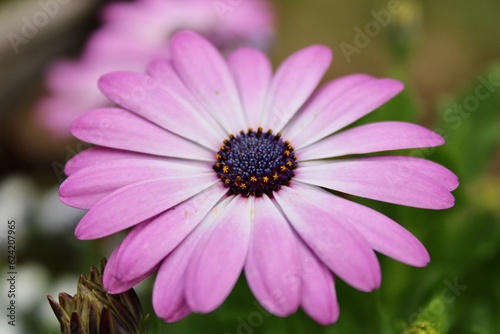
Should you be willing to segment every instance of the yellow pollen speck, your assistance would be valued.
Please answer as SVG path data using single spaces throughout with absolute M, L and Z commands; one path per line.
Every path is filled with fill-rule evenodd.
M 266 176 L 263 177 L 263 182 L 266 183 L 269 181 L 269 178 Z
M 214 165 L 218 168 L 220 168 L 221 164 L 218 162 Z
M 223 172 L 226 173 L 228 173 L 229 169 L 229 167 L 228 166 L 224 166 L 223 168 Z
M 216 154 L 216 159 L 219 160 L 221 159 L 221 155 L 220 154 Z
M 230 183 L 230 179 L 228 178 L 226 178 L 224 182 L 225 184 L 229 184 Z
M 245 183 L 243 183 L 239 186 L 243 189 L 247 189 L 245 188 L 247 187 Z
M 284 153 L 286 157 L 287 155 L 287 157 L 292 153 L 288 150 L 285 150 Z
M 255 176 L 251 176 L 250 181 L 255 182 L 257 182 L 257 178 Z
M 273 179 L 276 180 L 279 178 L 277 173 L 276 172 L 273 176 Z
M 288 169 L 284 166 L 280 166 L 280 170 L 283 172 L 287 170 Z
M 291 167 L 292 166 L 292 162 L 290 161 L 289 161 L 285 164 L 289 167 Z

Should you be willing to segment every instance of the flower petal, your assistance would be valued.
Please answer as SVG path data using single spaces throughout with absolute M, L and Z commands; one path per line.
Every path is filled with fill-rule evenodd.
M 185 296 L 186 272 L 191 257 L 200 240 L 212 224 L 215 224 L 221 215 L 231 213 L 228 211 L 229 205 L 233 197 L 228 197 L 216 206 L 188 237 L 174 250 L 167 257 L 162 263 L 158 272 L 153 289 L 153 305 L 156 315 L 168 322 L 175 321 L 179 312 L 186 304 Z
M 158 268 L 157 266 L 130 281 L 120 281 L 116 280 L 114 273 L 121 269 L 118 265 L 117 260 L 118 256 L 122 250 L 123 242 L 116 247 L 108 259 L 103 275 L 103 283 L 106 289 L 111 293 L 121 293 L 128 290 L 132 288 L 154 273 Z M 140 224 L 139 224 L 132 229 L 134 230 L 140 230 L 150 222 L 146 221 Z
M 430 260 L 429 255 L 425 248 L 419 240 L 396 222 L 376 211 L 367 207 L 334 195 L 315 186 L 311 186 L 297 182 L 294 187 L 297 191 L 310 193 L 314 194 L 314 198 L 318 205 L 330 208 L 330 210 L 354 227 L 368 242 L 373 249 L 400 262 L 410 265 L 420 267 L 427 265 Z
M 62 202 L 66 204 L 77 208 L 88 209 L 92 207 L 103 198 L 121 188 L 131 184 L 150 179 L 163 178 L 168 179 L 185 178 L 211 170 L 209 165 L 204 168 L 191 165 L 161 161 L 147 160 L 136 160 L 120 160 L 89 167 L 74 174 L 64 181 L 59 190 L 59 196 Z
M 365 239 L 351 226 L 342 222 L 343 218 L 338 216 L 327 207 L 323 207 L 316 203 L 313 192 L 299 191 L 289 187 L 283 187 L 279 192 L 275 192 L 275 197 L 281 208 L 294 228 L 304 241 L 331 271 L 355 288 L 362 291 L 370 291 L 379 287 L 381 280 L 380 267 L 377 258 Z
M 186 178 L 172 179 L 161 178 L 143 181 L 122 188 L 112 193 L 97 203 L 91 209 L 82 219 L 79 223 L 74 234 L 79 238 L 84 240 L 104 237 L 133 226 L 162 212 L 200 192 L 214 184 L 218 179 L 211 173 L 205 174 L 192 175 Z
M 453 191 L 458 187 L 459 183 L 458 177 L 451 171 L 445 167 L 435 162 L 422 158 L 411 156 L 380 156 L 376 157 L 368 158 L 370 160 L 372 159 L 384 163 L 397 165 L 399 168 L 399 172 L 406 175 L 410 175 L 414 173 L 420 173 L 430 178 L 441 185 L 449 191 Z M 421 151 L 416 153 L 422 153 Z
M 74 121 L 71 127 L 72 134 L 79 139 L 94 144 L 112 148 L 171 157 L 198 160 L 213 161 L 215 152 L 205 148 L 157 126 L 143 118 L 122 109 L 114 108 L 109 108 L 105 109 L 100 109 L 85 113 Z
M 116 260 L 118 269 L 111 274 L 116 281 L 123 282 L 132 281 L 148 272 L 159 263 L 193 231 L 208 213 L 217 203 L 228 190 L 219 183 L 218 183 L 189 199 L 170 209 L 156 217 L 141 229 L 135 228 L 127 235 L 122 244 L 122 249 Z
M 245 272 L 249 286 L 256 297 L 267 310 L 278 316 L 287 316 L 297 311 L 300 301 L 300 283 L 297 279 L 298 256 L 297 247 L 297 240 L 292 229 L 286 219 L 272 201 L 266 195 L 255 199 L 255 212 L 252 227 L 252 234 L 248 256 L 245 266 Z
M 245 119 L 235 82 L 227 65 L 221 54 L 207 40 L 193 32 L 183 31 L 174 35 L 171 40 L 171 47 L 172 61 L 179 75 L 191 92 L 198 100 L 213 116 L 222 125 L 224 129 L 230 133 L 246 129 L 247 125 Z
M 88 149 L 81 151 L 66 162 L 64 169 L 64 173 L 69 176 L 77 172 L 86 168 L 99 165 L 105 163 L 113 162 L 119 160 L 132 159 L 136 160 L 157 161 L 168 161 L 173 162 L 176 160 L 163 157 L 140 153 L 133 152 L 102 147 L 92 147 Z
M 272 75 L 272 67 L 267 57 L 261 52 L 254 49 L 244 48 L 236 51 L 228 57 L 228 65 L 234 76 L 242 103 L 248 125 L 251 128 L 257 129 L 260 125 L 261 114 L 263 113 L 265 100 Z
M 222 139 L 204 119 L 203 113 L 197 110 L 185 100 L 181 93 L 176 92 L 172 89 L 166 90 L 162 83 L 148 75 L 133 72 L 123 71 L 103 75 L 99 81 L 99 86 L 101 90 L 110 100 L 126 109 L 131 111 L 163 128 L 213 150 L 217 150 Z
M 304 310 L 309 316 L 317 322 L 323 325 L 328 325 L 336 322 L 339 315 L 339 307 L 336 294 L 333 275 L 329 269 L 322 263 L 302 241 L 298 242 L 300 254 L 300 276 L 302 281 L 301 298 L 301 303 Z
M 179 76 L 172 63 L 171 60 L 162 58 L 152 61 L 147 68 L 147 73 L 160 83 L 160 87 L 173 96 L 175 96 L 177 100 L 182 100 L 183 104 L 192 106 L 199 114 L 203 116 L 203 120 L 208 124 L 210 128 L 214 130 L 220 138 L 224 138 L 227 136 L 227 132 L 223 129 L 206 109 L 195 97 L 189 90 Z
M 171 323 L 176 322 L 184 318 L 193 312 L 190 309 L 185 300 L 184 298 L 183 301 L 179 304 L 178 305 L 177 309 L 173 311 L 171 315 L 169 315 L 169 317 L 164 319 L 166 322 Z
M 294 140 L 316 116 L 317 112 L 324 110 L 329 107 L 332 103 L 337 101 L 344 93 L 353 88 L 377 79 L 373 77 L 365 74 L 352 74 L 332 80 L 321 87 L 312 95 L 306 103 L 290 122 L 285 127 L 282 132 L 285 137 L 294 142 Z
M 186 298 L 189 306 L 194 312 L 207 313 L 213 311 L 226 299 L 236 282 L 242 270 L 246 258 L 250 240 L 253 205 L 253 197 L 246 198 L 241 196 L 236 196 L 223 212 L 213 212 L 213 216 L 208 215 L 207 219 L 214 220 L 198 244 L 189 263 L 186 274 Z
M 408 123 L 400 122 L 378 122 L 357 127 L 337 133 L 329 137 L 297 151 L 300 160 L 304 160 L 321 159 L 345 155 L 370 153 L 383 151 L 413 148 L 433 147 L 444 144 L 444 139 L 439 135 L 420 126 Z
M 351 159 L 331 161 L 316 161 L 312 164 L 304 162 L 296 172 L 295 180 L 359 196 L 386 202 L 421 208 L 434 209 L 443 209 L 453 207 L 454 199 L 449 190 L 456 179 L 448 180 L 449 173 L 443 173 L 444 167 L 437 168 L 435 163 L 418 161 L 419 169 L 413 167 L 413 159 L 409 157 L 371 157 L 369 158 Z M 445 182 L 449 187 L 444 186 Z
M 381 106 L 400 92 L 403 88 L 403 84 L 397 80 L 389 79 L 380 79 L 376 80 L 370 80 L 347 91 L 325 108 L 316 110 L 303 120 L 304 130 L 297 135 L 293 140 L 293 144 L 296 149 L 299 149 L 315 142 L 350 124 Z
M 278 132 L 283 128 L 310 96 L 316 88 L 331 62 L 332 58 L 332 54 L 330 49 L 321 45 L 314 45 L 301 50 L 288 57 L 281 65 L 272 78 L 261 124 Z

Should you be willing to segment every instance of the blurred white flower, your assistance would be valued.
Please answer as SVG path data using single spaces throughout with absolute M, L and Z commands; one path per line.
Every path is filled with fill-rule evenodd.
M 42 194 L 39 200 L 36 211 L 35 220 L 41 231 L 50 234 L 55 234 L 68 231 L 73 229 L 77 221 L 83 216 L 83 212 L 76 210 L 65 205 L 59 200 L 58 193 L 58 186 L 55 186 Z
M 10 333 L 8 334 L 26 333 L 26 329 L 23 325 L 24 323 L 23 318 L 30 312 L 40 305 L 41 302 L 45 297 L 49 281 L 48 278 L 48 273 L 46 269 L 40 265 L 35 263 L 30 263 L 17 266 L 15 272 L 15 291 L 13 296 L 8 298 L 0 298 L 2 300 L 1 307 L 3 311 L 7 307 L 6 303 L 14 302 L 16 314 L 15 326 L 11 326 L 5 321 L 0 321 L 0 333 Z M 9 291 L 8 283 L 10 284 L 5 278 L 0 281 L 0 291 L 4 292 Z
M 37 197 L 37 189 L 32 180 L 25 176 L 14 175 L 6 178 L 0 182 L 0 218 L 5 221 L 16 220 L 15 233 L 16 239 L 22 238 L 22 236 L 27 232 L 27 220 L 35 204 Z M 0 224 L 0 244 L 2 244 L 6 238 L 8 227 L 7 223 Z

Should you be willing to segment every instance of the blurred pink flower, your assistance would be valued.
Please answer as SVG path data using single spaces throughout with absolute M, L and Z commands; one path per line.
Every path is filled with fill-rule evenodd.
M 72 125 L 72 134 L 97 146 L 74 157 L 66 166 L 67 179 L 60 187 L 60 200 L 71 206 L 90 210 L 79 223 L 75 233 L 80 240 L 101 238 L 132 227 L 131 231 L 112 254 L 104 275 L 104 285 L 113 293 L 125 291 L 153 273 L 158 271 L 153 292 L 153 304 L 157 315 L 167 321 L 176 321 L 192 312 L 204 313 L 213 311 L 226 299 L 243 269 L 252 292 L 266 309 L 277 316 L 287 316 L 301 307 L 320 324 L 328 324 L 337 321 L 339 311 L 334 285 L 334 274 L 356 289 L 370 292 L 381 284 L 381 273 L 375 251 L 412 266 L 426 266 L 429 256 L 423 245 L 409 232 L 389 218 L 371 209 L 324 190 L 328 189 L 381 201 L 420 208 L 445 209 L 455 205 L 451 193 L 458 185 L 457 177 L 445 167 L 425 159 L 401 156 L 357 157 L 358 154 L 442 145 L 445 140 L 433 132 L 413 124 L 398 122 L 381 122 L 340 130 L 384 104 L 404 88 L 399 81 L 356 74 L 334 80 L 314 92 L 331 61 L 331 51 L 322 45 L 311 46 L 292 55 L 273 73 L 268 59 L 258 50 L 247 48 L 237 50 L 225 60 L 209 42 L 193 32 L 179 32 L 171 40 L 171 61 L 156 61 L 148 68 L 148 74 L 122 71 L 105 75 L 99 81 L 100 88 L 109 99 L 123 108 L 98 109 L 80 116 Z
M 224 1 L 198 0 L 137 0 L 133 2 L 122 2 L 109 5 L 103 11 L 103 27 L 94 33 L 88 42 L 80 58 L 75 60 L 61 60 L 54 63 L 49 69 L 46 76 L 46 86 L 49 94 L 37 104 L 37 116 L 41 123 L 48 128 L 55 137 L 65 138 L 69 136 L 69 126 L 75 117 L 90 109 L 111 105 L 98 89 L 96 82 L 101 75 L 115 70 L 132 70 L 143 71 L 148 63 L 157 58 L 164 58 L 169 55 L 168 41 L 172 34 L 181 29 L 189 29 L 197 31 L 207 37 L 220 49 L 228 51 L 240 46 L 252 46 L 266 49 L 273 36 L 274 17 L 268 3 L 264 0 Z

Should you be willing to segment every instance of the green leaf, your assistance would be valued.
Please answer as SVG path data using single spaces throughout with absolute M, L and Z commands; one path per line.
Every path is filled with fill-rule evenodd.
M 431 300 L 426 307 L 419 312 L 411 321 L 409 325 L 402 331 L 402 334 L 443 334 L 447 332 L 448 322 L 446 308 L 446 306 L 442 299 L 437 297 Z

